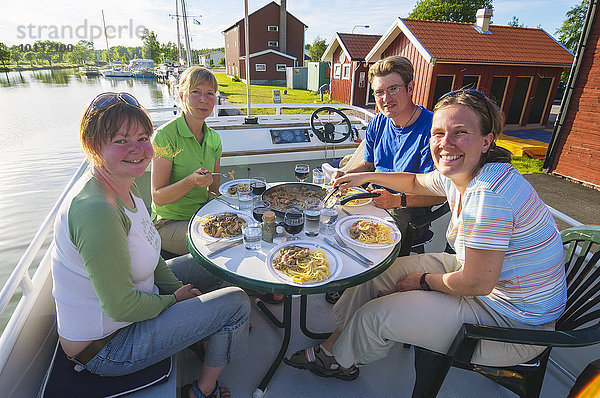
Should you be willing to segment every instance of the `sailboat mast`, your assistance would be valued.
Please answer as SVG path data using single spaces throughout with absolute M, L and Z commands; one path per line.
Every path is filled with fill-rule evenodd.
M 176 15 L 177 31 L 177 41 L 178 57 L 178 61 L 179 65 L 183 65 L 181 51 L 180 37 L 179 18 L 179 14 L 178 7 L 179 9 L 178 1 L 180 0 L 175 0 L 176 6 L 176 12 L 175 17 Z
M 105 19 L 103 10 L 100 11 L 102 11 L 102 15 L 104 31 L 106 43 L 107 49 L 107 60 L 110 66 L 110 51 L 108 43 L 106 27 L 105 23 Z
M 190 41 L 187 20 L 187 14 L 186 9 L 185 0 L 181 0 L 182 9 L 182 13 L 184 28 L 184 34 L 186 45 L 186 49 L 187 67 L 191 67 L 192 65 L 192 58 Z
M 249 117 L 251 114 L 251 108 L 250 85 L 251 81 L 250 80 L 250 74 L 249 51 L 249 23 L 248 0 L 244 0 L 245 8 L 245 20 L 244 24 L 245 30 L 245 66 L 246 80 L 247 102 L 247 116 Z

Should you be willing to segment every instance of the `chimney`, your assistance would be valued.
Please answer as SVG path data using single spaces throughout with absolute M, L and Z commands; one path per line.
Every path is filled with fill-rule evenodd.
M 287 19 L 286 0 L 281 0 L 280 12 L 279 35 L 279 51 L 283 53 L 287 53 L 287 47 L 286 49 L 287 39 Z
M 493 13 L 492 9 L 483 8 L 477 10 L 476 17 L 476 24 L 474 28 L 481 33 L 491 33 L 489 30 L 490 20 Z

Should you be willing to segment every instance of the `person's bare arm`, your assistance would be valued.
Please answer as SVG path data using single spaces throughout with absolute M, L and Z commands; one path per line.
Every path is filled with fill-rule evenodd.
M 375 206 L 379 208 L 386 209 L 401 207 L 402 203 L 401 193 L 395 194 L 383 189 L 370 189 L 371 192 L 376 192 L 381 194 L 381 196 L 372 199 Z M 445 197 L 420 195 L 406 194 L 406 207 L 427 207 L 444 203 L 447 199 Z
M 420 174 L 401 172 L 362 172 L 358 173 L 347 173 L 332 180 L 331 184 L 334 186 L 340 185 L 341 190 L 360 185 L 369 182 L 378 185 L 386 187 L 399 192 L 403 192 L 407 194 L 413 194 L 427 196 L 437 195 L 429 190 L 424 183 L 425 174 Z
M 213 183 L 212 173 L 208 170 L 204 168 L 200 168 L 181 180 L 169 185 L 169 183 L 172 167 L 172 163 L 170 160 L 157 156 L 153 159 L 151 180 L 152 190 L 151 188 L 152 199 L 156 205 L 161 206 L 176 202 L 196 186 L 207 187 Z
M 505 251 L 498 251 L 468 248 L 465 248 L 465 263 L 462 269 L 458 271 L 444 274 L 429 274 L 424 278 L 432 290 L 448 293 L 458 296 L 484 296 L 489 294 L 497 284 L 500 277 Z M 411 273 L 396 283 L 396 291 L 419 290 L 422 273 Z

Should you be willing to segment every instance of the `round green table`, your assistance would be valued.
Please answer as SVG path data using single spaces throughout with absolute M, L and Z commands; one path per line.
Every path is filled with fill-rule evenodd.
M 332 281 L 316 286 L 301 286 L 288 284 L 274 276 L 265 263 L 270 250 L 277 245 L 262 241 L 262 248 L 258 251 L 247 251 L 240 239 L 237 244 L 215 255 L 211 254 L 223 247 L 227 246 L 231 242 L 211 242 L 204 239 L 199 232 L 201 219 L 206 215 L 230 211 L 239 212 L 220 200 L 213 199 L 200 209 L 190 221 L 188 229 L 187 243 L 191 254 L 205 269 L 219 277 L 240 287 L 264 292 L 284 294 L 283 320 L 281 321 L 258 299 L 257 304 L 275 325 L 284 330 L 284 337 L 278 354 L 252 397 L 260 397 L 286 354 L 291 334 L 292 295 L 301 295 L 300 328 L 307 337 L 318 339 L 325 339 L 330 334 L 311 332 L 306 326 L 307 295 L 342 290 L 360 284 L 373 278 L 385 271 L 397 257 L 401 246 L 401 242 L 392 247 L 381 249 L 359 249 L 360 253 L 373 261 L 373 265 L 366 265 L 339 251 L 335 251 L 341 260 L 341 271 Z M 376 216 L 394 223 L 388 212 L 369 203 L 361 206 L 344 206 L 345 210 L 351 214 Z M 316 237 L 307 237 L 302 233 L 297 236 L 304 241 L 310 241 L 323 246 L 328 246 L 322 238 L 328 238 L 333 241 L 335 236 L 321 233 Z M 340 208 L 338 221 L 347 216 Z M 232 207 L 237 204 L 232 201 Z M 251 218 L 251 214 L 245 213 Z

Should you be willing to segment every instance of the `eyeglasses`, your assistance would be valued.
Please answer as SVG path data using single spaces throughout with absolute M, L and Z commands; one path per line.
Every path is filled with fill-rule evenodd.
M 395 95 L 400 91 L 402 87 L 406 87 L 409 83 L 405 83 L 401 85 L 395 85 L 388 88 L 384 90 L 378 90 L 373 93 L 375 97 L 379 99 L 383 98 L 386 93 L 389 97 Z
M 438 102 L 448 97 L 463 93 L 474 97 L 482 101 L 485 104 L 491 123 L 493 119 L 491 111 L 487 100 L 487 96 L 483 93 L 477 90 L 471 89 L 459 89 L 461 90 L 456 90 L 446 93 L 439 98 Z
M 93 111 L 98 111 L 109 107 L 115 104 L 120 100 L 128 104 L 132 105 L 136 107 L 141 108 L 141 106 L 135 97 L 127 93 L 123 92 L 120 93 L 110 92 L 100 94 L 94 98 L 86 111 L 85 116 L 86 117 Z

